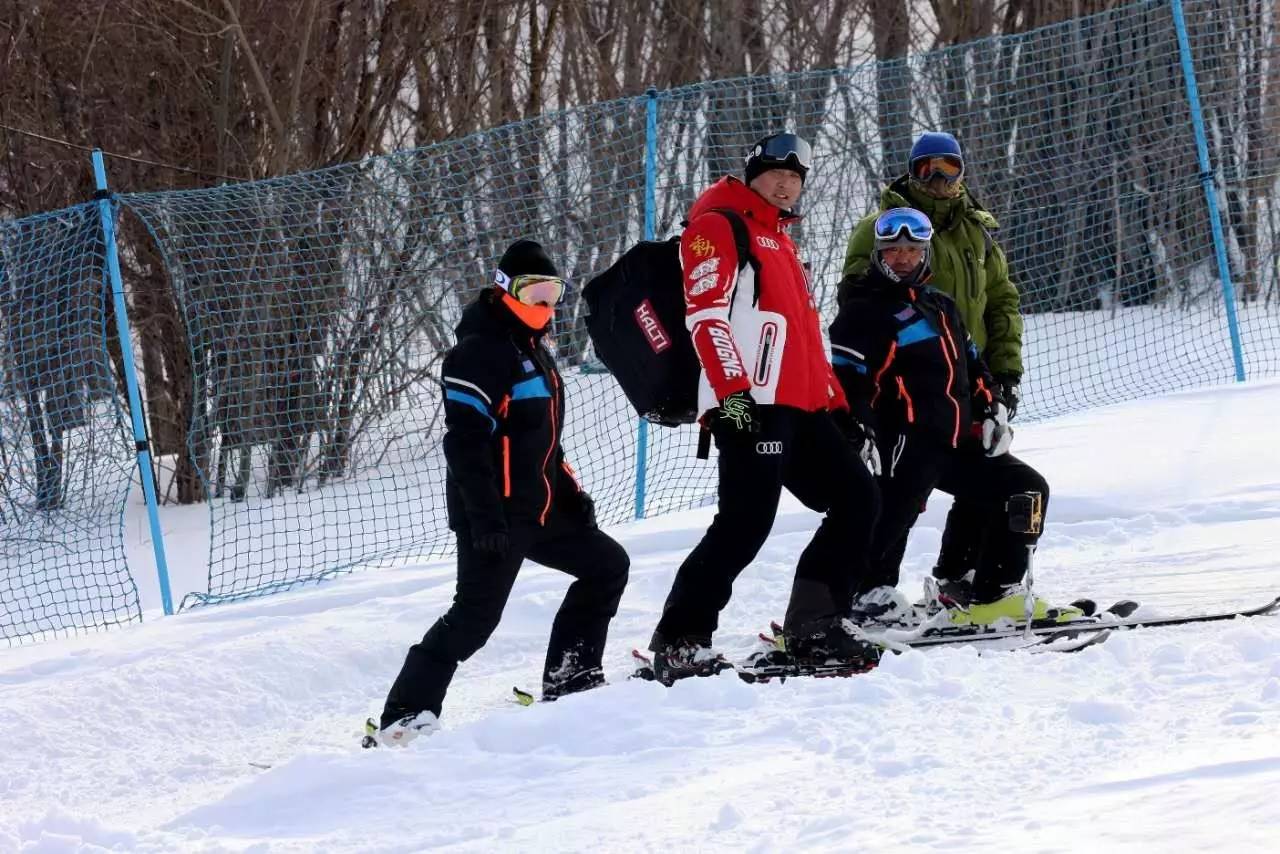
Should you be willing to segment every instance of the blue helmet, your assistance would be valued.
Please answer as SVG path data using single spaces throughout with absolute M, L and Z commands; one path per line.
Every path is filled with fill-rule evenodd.
M 952 134 L 944 132 L 926 132 L 919 136 L 913 144 L 910 154 L 910 162 L 925 156 L 944 156 L 949 155 L 963 159 L 961 148 L 957 140 Z
M 929 132 L 921 135 L 912 146 L 908 169 L 910 176 L 921 183 L 926 183 L 936 177 L 942 177 L 950 185 L 954 185 L 962 178 L 964 170 L 964 161 L 959 143 L 953 135 L 943 132 Z

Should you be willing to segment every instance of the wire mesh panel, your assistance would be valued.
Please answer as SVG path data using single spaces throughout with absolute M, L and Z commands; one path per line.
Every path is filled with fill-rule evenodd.
M 1197 0 L 1185 4 L 1188 38 L 1196 72 L 1231 275 L 1236 292 L 1240 332 L 1248 377 L 1252 378 L 1280 374 L 1280 234 L 1280 45 L 1276 37 L 1276 6 L 1256 0 Z
M 814 143 L 814 161 L 800 206 L 807 217 L 793 231 L 811 268 L 817 305 L 830 321 L 848 238 L 860 218 L 880 208 L 882 188 L 905 174 L 912 139 L 925 130 L 956 134 L 966 154 L 966 188 L 1000 223 L 990 237 L 1006 253 L 1024 317 L 1022 421 L 1188 387 L 1233 380 L 1234 366 L 1171 7 L 1163 0 L 1138 4 L 1020 35 L 992 38 L 901 60 L 842 70 L 718 81 L 662 93 L 659 116 L 659 233 L 674 232 L 699 192 L 722 174 L 742 174 L 744 152 L 756 138 L 787 128 Z M 1241 0 L 1189 4 L 1187 14 L 1231 236 L 1233 268 L 1243 296 L 1242 331 L 1250 378 L 1276 374 L 1280 347 L 1275 230 L 1277 90 L 1273 9 Z M 654 431 L 648 495 L 655 510 L 705 501 L 714 492 L 715 468 L 694 461 L 695 432 Z M 980 298 L 982 283 L 969 280 L 970 297 Z
M 816 155 L 794 233 L 810 266 L 816 305 L 829 322 L 849 235 L 862 217 L 879 207 L 883 186 L 903 175 L 912 138 L 924 129 L 952 131 L 966 150 L 968 190 L 999 222 L 991 241 L 1007 255 L 1025 319 L 1022 420 L 1233 378 L 1232 355 L 1170 3 L 1152 0 L 1031 32 L 862 67 L 710 82 L 658 93 L 656 140 L 646 139 L 646 97 L 585 106 L 428 147 L 287 178 L 195 191 L 123 196 L 160 245 L 191 353 L 189 453 L 200 475 L 212 522 L 209 582 L 185 604 L 262 594 L 365 564 L 442 554 L 453 548 L 444 513 L 438 368 L 464 306 L 489 280 L 503 248 L 520 236 L 538 239 L 579 287 L 643 236 L 646 142 L 658 152 L 655 192 L 658 237 L 675 234 L 697 194 L 722 174 L 741 174 L 746 146 L 767 133 L 788 128 L 813 141 Z M 1241 315 L 1241 336 L 1251 378 L 1277 373 L 1276 51 L 1274 10 L 1256 0 L 1194 0 L 1186 10 Z M 569 396 L 565 446 L 608 523 L 631 516 L 637 426 L 613 379 L 594 367 L 576 288 L 558 313 L 553 332 Z M 88 421 L 113 398 L 85 379 L 81 405 L 58 408 L 62 378 L 31 383 L 32 367 L 55 358 L 7 356 L 5 465 L 14 467 L 36 514 L 65 510 L 71 468 L 36 461 L 68 458 L 69 418 Z M 92 226 L 73 252 L 64 214 L 5 227 L 5 293 L 47 262 L 50 294 L 79 282 L 74 271 L 101 269 Z M 715 465 L 695 461 L 696 429 L 650 429 L 646 475 L 650 515 L 713 499 Z M 11 308 L 4 322 L 9 341 L 32 324 Z M 110 478 L 98 478 L 85 494 L 102 494 Z M 61 353 L 75 338 L 35 348 Z M 52 239 L 27 238 L 38 227 L 56 231 Z M 982 300 L 979 281 L 963 285 Z
M 96 205 L 87 204 L 48 214 L 0 224 L 0 636 L 10 643 L 112 625 L 141 618 L 138 593 L 125 561 L 122 516 L 134 467 L 133 447 L 117 401 L 106 336 L 109 323 L 100 223 Z
M 445 521 L 438 368 L 463 308 L 492 279 L 498 258 L 509 243 L 522 236 L 540 240 L 566 276 L 579 285 L 641 236 L 644 138 L 643 108 L 626 101 L 556 114 L 427 148 L 283 179 L 192 192 L 131 195 L 125 199 L 158 239 L 189 330 L 197 414 L 188 445 L 205 480 L 213 517 L 209 586 L 187 598 L 192 602 L 268 592 L 364 563 L 442 553 L 453 546 Z M 555 338 L 569 396 L 566 450 L 591 487 L 601 496 L 601 519 L 622 519 L 632 486 L 633 424 L 609 377 L 581 373 L 587 343 L 578 300 L 572 298 L 556 319 Z

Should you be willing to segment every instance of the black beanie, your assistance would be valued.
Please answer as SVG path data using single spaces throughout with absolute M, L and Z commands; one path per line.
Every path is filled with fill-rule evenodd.
M 495 278 L 496 283 L 504 289 L 508 288 L 511 280 L 520 275 L 532 275 L 559 276 L 558 270 L 541 245 L 535 241 L 527 239 L 520 239 L 511 244 L 503 254 L 498 265 L 498 274 Z

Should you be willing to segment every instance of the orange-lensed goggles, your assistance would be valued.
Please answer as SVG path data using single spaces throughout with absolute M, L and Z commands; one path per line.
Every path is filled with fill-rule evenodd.
M 957 181 L 963 173 L 963 164 L 962 160 L 952 155 L 931 155 L 918 158 L 911 163 L 911 173 L 913 177 L 922 182 L 926 182 L 939 175 L 949 182 Z
M 542 275 L 520 275 L 512 279 L 509 288 L 509 292 L 513 298 L 527 305 L 540 305 L 555 306 L 562 299 L 565 289 L 565 281 L 558 277 Z

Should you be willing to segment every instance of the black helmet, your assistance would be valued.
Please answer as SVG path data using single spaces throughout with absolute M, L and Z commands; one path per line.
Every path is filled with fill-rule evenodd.
M 745 163 L 745 179 L 748 184 L 762 173 L 772 169 L 780 168 L 795 171 L 804 181 L 812 164 L 812 149 L 808 142 L 793 133 L 779 133 L 762 138 L 748 152 Z

